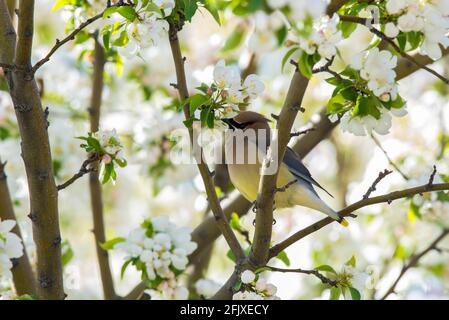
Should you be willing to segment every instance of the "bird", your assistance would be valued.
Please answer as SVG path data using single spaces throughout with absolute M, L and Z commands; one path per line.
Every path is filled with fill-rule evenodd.
M 225 133 L 225 158 L 231 182 L 246 199 L 252 203 L 256 202 L 259 186 L 261 166 L 271 140 L 270 120 L 261 114 L 253 111 L 243 111 L 234 117 L 221 119 L 229 128 Z M 299 156 L 294 150 L 287 146 L 283 160 L 280 166 L 277 181 L 277 187 L 280 191 L 275 194 L 274 203 L 276 209 L 287 208 L 301 206 L 313 209 L 324 213 L 344 226 L 348 225 L 347 221 L 321 199 L 314 187 L 321 189 L 332 197 L 332 195 L 313 178 L 310 172 L 302 162 Z

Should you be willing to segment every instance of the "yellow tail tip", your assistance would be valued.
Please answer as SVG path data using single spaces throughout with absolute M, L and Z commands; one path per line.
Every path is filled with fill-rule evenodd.
M 349 222 L 345 219 L 343 218 L 340 222 L 341 225 L 345 227 L 348 227 L 349 226 Z

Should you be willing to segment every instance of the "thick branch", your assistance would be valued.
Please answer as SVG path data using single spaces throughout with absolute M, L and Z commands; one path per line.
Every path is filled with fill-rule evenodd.
M 412 268 L 417 266 L 420 260 L 428 253 L 433 250 L 438 250 L 437 246 L 449 233 L 449 229 L 444 229 L 442 233 L 427 247 L 422 251 L 414 255 L 412 255 L 408 263 L 404 265 L 395 281 L 394 282 L 387 291 L 381 298 L 381 300 L 385 300 L 390 294 L 394 293 L 397 285 L 402 278 L 408 270 Z
M 64 299 L 62 271 L 58 209 L 58 196 L 54 178 L 47 127 L 37 85 L 33 76 L 22 69 L 29 69 L 33 37 L 34 11 L 34 0 L 21 0 L 19 6 L 18 37 L 17 50 L 13 62 L 15 39 L 9 14 L 5 16 L 4 7 L 5 1 L 0 0 L 0 33 L 5 41 L 0 46 L 0 59 L 4 59 L 5 63 L 20 66 L 13 71 L 7 71 L 6 76 L 20 130 L 22 154 L 26 170 L 30 201 L 30 212 L 29 216 L 33 223 L 33 237 L 36 245 L 37 267 L 37 296 L 41 299 Z M 7 30 L 5 38 L 3 30 Z
M 22 257 L 13 260 L 13 266 L 12 270 L 14 285 L 17 295 L 22 295 L 26 294 L 35 295 L 35 279 L 25 246 Z M 22 238 L 21 231 L 16 219 L 12 201 L 7 182 L 7 177 L 4 170 L 5 164 L 0 161 L 0 220 L 12 220 L 16 221 L 16 225 L 12 230 L 21 240 Z
M 432 184 L 429 188 L 428 184 L 399 191 L 392 192 L 384 195 L 361 200 L 339 211 L 339 215 L 346 216 L 359 209 L 370 205 L 382 203 L 390 203 L 395 200 L 412 196 L 428 192 L 449 190 L 449 183 L 444 183 L 440 184 Z M 325 218 L 299 231 L 280 243 L 270 249 L 270 258 L 277 256 L 282 251 L 296 242 L 317 231 L 336 220 L 329 218 Z
M 237 259 L 244 259 L 245 255 L 240 245 L 236 236 L 230 227 L 228 220 L 221 207 L 215 189 L 207 164 L 203 161 L 202 156 L 200 151 L 200 155 L 195 155 L 197 161 L 200 174 L 204 183 L 209 204 L 214 215 L 216 221 L 221 232 L 225 238 L 233 253 Z M 175 27 L 170 25 L 169 37 L 177 78 L 177 87 L 181 101 L 185 101 L 189 96 L 184 66 L 185 61 L 181 52 L 177 31 Z M 186 120 L 190 118 L 190 109 L 188 103 L 183 107 Z M 189 130 L 192 145 L 194 142 L 192 129 Z M 193 150 L 198 149 L 193 146 Z

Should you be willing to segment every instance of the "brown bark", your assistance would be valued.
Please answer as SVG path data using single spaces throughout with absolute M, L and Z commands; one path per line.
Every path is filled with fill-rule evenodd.
M 58 197 L 53 172 L 47 125 L 40 99 L 38 87 L 31 69 L 31 55 L 34 25 L 34 1 L 30 0 L 20 1 L 19 8 L 18 33 L 16 50 L 14 55 L 15 36 L 10 17 L 5 8 L 5 0 L 1 0 L 0 5 L 0 29 L 2 33 L 1 38 L 5 38 L 5 42 L 1 41 L 0 58 L 6 63 L 15 65 L 14 70 L 6 72 L 9 87 L 20 131 L 22 155 L 25 166 L 30 197 L 30 212 L 29 216 L 33 225 L 33 237 L 36 245 L 37 265 L 37 296 L 41 299 L 64 299 L 62 270 L 58 208 Z
M 97 255 L 102 283 L 104 298 L 108 300 L 117 298 L 115 291 L 109 260 L 108 252 L 101 248 L 100 244 L 106 241 L 105 233 L 102 188 L 99 178 L 99 174 L 98 169 L 100 163 L 96 162 L 90 165 L 97 169 L 90 172 L 89 183 L 90 195 L 93 220 L 93 230 Z M 95 36 L 95 42 L 93 70 L 93 79 L 92 92 L 89 111 L 90 119 L 90 131 L 95 132 L 99 131 L 100 115 L 104 82 L 103 76 L 105 61 L 106 63 L 104 49 Z
M 17 295 L 22 295 L 26 294 L 35 295 L 35 281 L 33 272 L 25 246 L 24 251 L 22 257 L 12 260 L 13 266 L 12 271 L 15 290 Z M 7 176 L 4 170 L 5 164 L 0 162 L 0 220 L 12 220 L 16 221 L 16 226 L 11 230 L 21 239 L 23 239 L 21 233 L 20 228 L 17 222 L 15 215 L 12 201 L 7 182 Z

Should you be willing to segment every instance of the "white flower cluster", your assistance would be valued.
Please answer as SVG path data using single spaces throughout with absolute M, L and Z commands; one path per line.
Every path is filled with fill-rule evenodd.
M 191 230 L 188 228 L 178 228 L 165 217 L 157 217 L 145 221 L 140 228 L 133 230 L 126 239 L 126 240 L 115 245 L 113 249 L 119 249 L 125 251 L 128 259 L 134 262 L 140 262 L 144 267 L 143 272 L 145 277 L 151 280 L 160 280 L 156 288 L 152 288 L 151 295 L 156 297 L 155 290 L 164 296 L 177 297 L 185 297 L 185 291 L 176 285 L 176 281 L 177 273 L 185 270 L 188 263 L 188 255 L 192 253 L 197 247 L 196 243 L 191 241 Z
M 116 129 L 110 130 L 100 130 L 93 135 L 99 142 L 101 146 L 106 153 L 101 160 L 106 164 L 111 162 L 113 158 L 115 159 L 124 160 L 123 151 L 123 146 L 121 141 L 117 133 Z
M 310 55 L 317 53 L 323 58 L 330 59 L 337 54 L 337 45 L 342 39 L 342 32 L 337 27 L 340 20 L 338 15 L 335 14 L 332 18 L 324 16 L 314 24 L 311 34 L 305 37 L 303 33 L 298 34 L 300 48 Z
M 448 35 L 449 27 L 449 0 L 388 0 L 386 4 L 387 12 L 392 15 L 398 15 L 397 23 L 390 22 L 386 26 L 385 32 L 387 36 L 393 38 L 397 36 L 399 31 L 408 32 L 414 31 L 424 33 L 424 41 L 420 48 L 421 52 L 436 60 L 442 58 L 441 43 L 446 49 L 449 45 L 449 39 Z
M 200 279 L 195 283 L 195 287 L 197 294 L 207 299 L 210 298 L 220 289 L 221 285 L 218 283 L 214 281 L 207 279 Z
M 355 69 L 359 71 L 362 78 L 367 81 L 368 88 L 378 97 L 383 101 L 397 100 L 398 92 L 398 88 L 395 80 L 396 76 L 394 69 L 397 64 L 397 57 L 392 55 L 390 51 L 384 50 L 381 51 L 377 48 L 373 48 L 365 54 L 356 55 L 353 59 L 351 66 Z
M 11 269 L 13 266 L 11 260 L 15 258 L 20 258 L 23 254 L 23 246 L 20 238 L 16 234 L 11 232 L 16 224 L 16 222 L 12 220 L 7 220 L 1 221 L 0 219 L 0 278 L 9 279 L 12 277 Z
M 245 270 L 241 275 L 241 281 L 246 287 L 244 291 L 236 292 L 233 296 L 233 300 L 279 300 L 280 298 L 276 295 L 277 287 L 272 284 L 267 283 L 267 281 L 249 270 Z
M 248 103 L 249 99 L 253 100 L 260 96 L 264 90 L 265 86 L 257 75 L 253 74 L 247 76 L 243 83 L 241 78 L 239 69 L 234 66 L 226 66 L 224 60 L 220 60 L 216 65 L 213 72 L 213 78 L 218 90 L 217 92 L 224 98 L 226 103 L 232 108 L 237 108 L 239 104 Z
M 136 11 L 144 11 L 134 22 L 127 25 L 126 30 L 128 38 L 128 41 L 124 47 L 118 47 L 118 52 L 128 58 L 134 57 L 142 49 L 157 45 L 167 33 L 169 28 L 169 23 L 163 18 L 170 15 L 175 6 L 175 0 L 152 0 L 150 3 L 157 6 L 161 10 L 160 13 L 153 11 L 145 11 L 146 7 L 142 7 L 144 1 L 141 1 L 137 4 Z
M 179 286 L 175 278 L 170 279 L 162 282 L 154 289 L 148 289 L 144 292 L 149 295 L 152 300 L 187 300 L 188 298 L 189 292 L 187 288 L 183 286 Z
M 367 81 L 367 86 L 370 91 L 382 101 L 387 102 L 391 100 L 393 101 L 398 98 L 398 88 L 395 80 L 396 74 L 394 70 L 397 63 L 397 58 L 387 51 L 381 51 L 377 48 L 373 48 L 364 55 L 359 55 L 355 56 L 350 66 L 359 71 L 362 78 Z M 341 119 L 341 126 L 342 130 L 352 133 L 358 136 L 369 135 L 374 131 L 382 135 L 388 134 L 392 124 L 392 118 L 390 114 L 397 117 L 401 117 L 407 114 L 406 106 L 402 106 L 404 107 L 387 109 L 382 107 L 379 109 L 381 118 L 377 119 L 371 115 L 362 117 L 353 115 L 351 111 L 346 112 Z
M 368 289 L 372 288 L 373 284 L 373 280 L 368 273 L 350 265 L 345 264 L 342 269 L 341 273 L 340 273 L 338 278 L 338 282 L 342 284 L 346 287 L 351 287 L 357 289 L 361 295 Z M 351 294 L 349 290 L 343 290 L 345 299 L 348 300 L 352 299 Z

